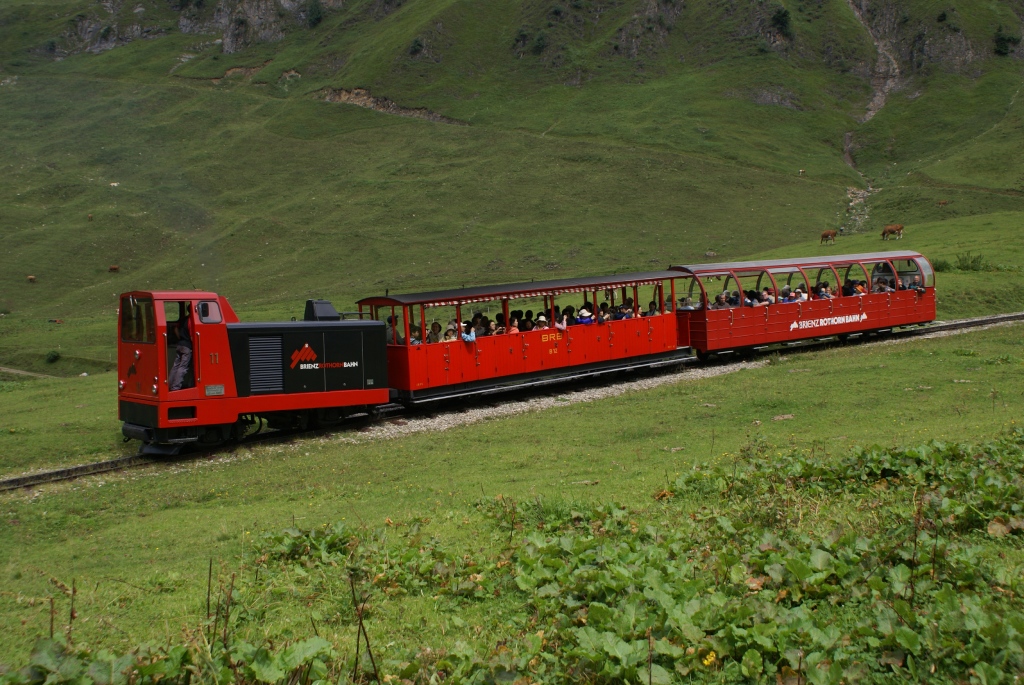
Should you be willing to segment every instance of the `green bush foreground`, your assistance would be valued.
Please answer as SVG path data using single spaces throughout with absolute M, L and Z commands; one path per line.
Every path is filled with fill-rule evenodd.
M 320 683 L 377 678 L 386 682 L 676 682 L 680 681 L 814 683 L 918 681 L 995 683 L 1017 682 L 1024 671 L 1024 575 L 1012 559 L 1024 527 L 1024 431 L 1018 428 L 984 445 L 929 443 L 907 449 L 862 448 L 831 464 L 798 451 L 770 456 L 765 441 L 753 437 L 735 463 L 695 467 L 655 495 L 662 505 L 643 513 L 618 506 L 499 498 L 478 500 L 494 544 L 481 556 L 456 552 L 422 532 L 423 519 L 372 530 L 340 523 L 263 535 L 234 574 L 218 574 L 207 621 L 187 631 L 179 645 L 141 646 L 121 656 L 71 643 L 61 637 L 39 641 L 24 669 L 0 672 L 2 685 L 228 682 Z M 515 607 L 510 635 L 494 644 L 485 639 L 436 650 L 410 639 L 353 651 L 320 637 L 316 624 L 372 622 L 374 608 L 398 596 L 420 595 Z M 314 636 L 296 640 L 260 633 L 261 619 L 285 592 L 331 597 L 337 615 L 309 614 Z

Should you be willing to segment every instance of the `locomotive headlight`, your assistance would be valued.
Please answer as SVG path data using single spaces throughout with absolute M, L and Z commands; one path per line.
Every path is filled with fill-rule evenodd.
M 118 382 L 118 386 L 119 390 L 123 390 L 124 389 L 126 384 L 124 380 L 119 380 Z
M 152 393 L 155 395 L 159 394 L 158 393 L 158 385 L 156 384 L 155 383 L 152 387 Z
M 134 358 L 135 360 L 139 360 L 141 356 L 141 354 L 140 350 L 136 349 L 134 352 Z

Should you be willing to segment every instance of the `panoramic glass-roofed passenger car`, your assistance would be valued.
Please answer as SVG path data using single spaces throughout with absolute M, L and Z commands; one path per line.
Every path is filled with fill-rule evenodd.
M 674 271 L 693 276 L 688 296 L 702 304 L 697 310 L 679 313 L 679 326 L 689 330 L 689 342 L 699 354 L 812 338 L 848 335 L 930 322 L 935 319 L 936 307 L 933 269 L 927 259 L 916 251 L 895 251 L 823 257 L 673 266 Z M 762 292 L 765 287 L 778 301 L 782 292 L 801 290 L 808 300 L 751 307 L 742 305 L 715 309 L 715 295 L 738 292 L 742 303 L 744 293 L 751 290 Z M 814 293 L 827 282 L 833 295 L 830 299 L 816 299 Z M 853 281 L 868 292 L 843 290 Z

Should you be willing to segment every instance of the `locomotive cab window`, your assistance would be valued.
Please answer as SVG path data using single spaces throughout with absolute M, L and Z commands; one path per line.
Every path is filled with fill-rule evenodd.
M 121 337 L 123 342 L 155 343 L 155 322 L 153 301 L 149 299 L 137 299 L 129 296 L 122 299 L 121 312 Z
M 198 317 L 200 322 L 206 324 L 214 324 L 221 323 L 222 319 L 220 308 L 218 303 L 213 301 L 205 301 L 198 304 Z
M 179 323 L 188 318 L 191 313 L 191 303 L 183 301 L 164 301 L 164 316 L 168 340 L 168 344 L 172 346 L 177 343 L 178 337 Z M 187 325 L 192 322 L 183 322 Z

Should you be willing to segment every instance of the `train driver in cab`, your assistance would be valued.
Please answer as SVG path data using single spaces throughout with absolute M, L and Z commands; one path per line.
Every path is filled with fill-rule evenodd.
M 182 390 L 186 375 L 190 369 L 192 357 L 192 344 L 190 333 L 191 304 L 186 302 L 182 316 L 174 325 L 174 331 L 177 339 L 175 360 L 171 369 L 168 380 L 170 391 Z

